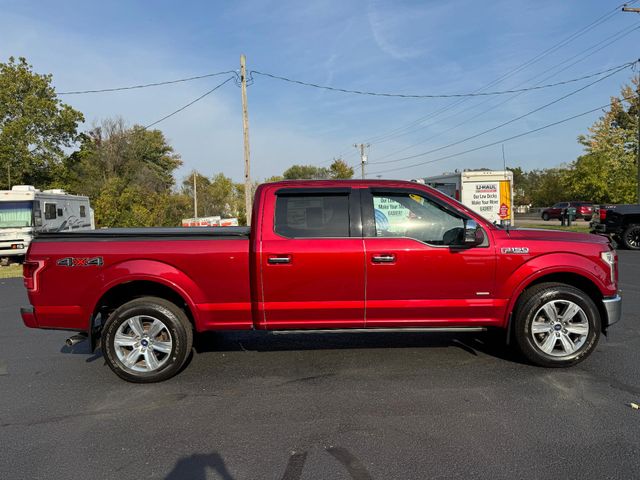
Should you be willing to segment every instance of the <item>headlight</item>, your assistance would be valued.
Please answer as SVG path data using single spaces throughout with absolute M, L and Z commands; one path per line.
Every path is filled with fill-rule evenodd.
M 601 252 L 601 257 L 603 261 L 609 265 L 610 273 L 610 277 L 611 283 L 615 283 L 615 270 L 616 256 L 615 252 L 611 251 L 607 251 L 605 252 Z

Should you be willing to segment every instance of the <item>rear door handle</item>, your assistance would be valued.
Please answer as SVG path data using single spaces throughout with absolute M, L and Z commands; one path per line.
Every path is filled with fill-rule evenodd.
M 372 256 L 372 259 L 373 263 L 391 263 L 395 262 L 396 258 L 394 254 L 379 254 L 381 255 L 376 255 Z
M 278 256 L 270 256 L 267 260 L 269 264 L 287 264 L 291 263 L 291 255 L 280 255 Z

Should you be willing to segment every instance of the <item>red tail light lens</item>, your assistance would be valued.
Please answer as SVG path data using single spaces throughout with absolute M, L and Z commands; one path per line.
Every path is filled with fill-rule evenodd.
M 43 262 L 33 261 L 26 261 L 23 265 L 23 276 L 25 288 L 30 291 L 36 290 L 37 284 L 37 274 L 41 267 Z
M 599 217 L 601 222 L 604 222 L 606 218 L 606 213 L 607 213 L 606 209 L 600 208 L 599 211 Z

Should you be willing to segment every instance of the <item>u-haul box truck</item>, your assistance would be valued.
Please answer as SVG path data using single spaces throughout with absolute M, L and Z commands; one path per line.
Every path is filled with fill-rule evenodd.
M 512 206 L 513 190 L 513 175 L 511 171 L 470 170 L 445 174 L 422 179 L 424 183 L 458 200 L 466 206 L 495 224 L 513 224 L 513 210 Z

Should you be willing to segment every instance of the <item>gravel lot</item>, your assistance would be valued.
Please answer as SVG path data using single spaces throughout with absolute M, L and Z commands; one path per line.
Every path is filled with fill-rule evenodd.
M 112 374 L 99 355 L 90 355 L 82 343 L 72 350 L 62 346 L 66 332 L 28 330 L 19 321 L 18 307 L 27 301 L 20 279 L 0 280 L 0 479 L 94 479 L 110 478 L 223 479 L 385 479 L 488 478 L 492 479 L 637 478 L 640 471 L 640 411 L 629 408 L 629 402 L 640 402 L 640 253 L 620 251 L 624 317 L 587 361 L 569 370 L 547 370 L 523 364 L 505 350 L 487 348 L 479 335 L 413 334 L 287 335 L 270 336 L 260 333 L 215 334 L 200 338 L 191 364 L 178 377 L 158 385 L 129 385 Z

